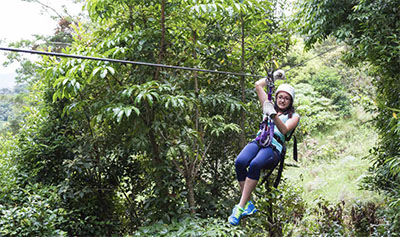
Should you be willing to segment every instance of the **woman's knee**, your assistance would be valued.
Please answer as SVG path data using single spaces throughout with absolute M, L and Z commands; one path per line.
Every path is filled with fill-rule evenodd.
M 240 155 L 236 158 L 235 163 L 235 167 L 238 169 L 246 169 L 248 164 L 247 158 L 246 160 L 243 156 L 242 158 Z
M 249 166 L 249 170 L 252 170 L 258 172 L 262 169 L 263 169 L 265 165 L 263 162 L 259 162 L 256 160 L 252 160 L 254 161 L 250 162 Z
M 249 168 L 247 177 L 255 180 L 259 180 L 260 174 L 263 167 L 263 165 L 258 162 L 251 162 L 249 166 Z

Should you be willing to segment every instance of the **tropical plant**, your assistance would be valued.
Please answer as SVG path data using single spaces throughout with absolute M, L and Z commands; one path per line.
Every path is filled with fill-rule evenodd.
M 23 170 L 34 174 L 36 182 L 57 186 L 62 205 L 68 212 L 68 223 L 65 229 L 70 235 L 109 235 L 115 233 L 131 233 L 140 226 L 146 225 L 162 220 L 167 224 L 174 217 L 197 213 L 203 216 L 226 214 L 226 211 L 212 212 L 228 200 L 231 189 L 233 162 L 241 135 L 254 134 L 254 125 L 241 118 L 246 110 L 251 118 L 256 107 L 254 91 L 245 88 L 249 86 L 254 87 L 252 78 L 239 78 L 223 75 L 197 73 L 123 64 L 75 59 L 45 57 L 39 66 L 41 78 L 36 85 L 43 101 L 37 109 L 33 109 L 25 127 L 20 136 L 18 159 Z M 93 0 L 86 3 L 91 20 L 90 25 L 75 25 L 72 45 L 61 52 L 66 53 L 214 69 L 225 71 L 249 71 L 253 73 L 265 73 L 264 64 L 269 64 L 277 54 L 283 55 L 289 44 L 290 29 L 275 31 L 281 26 L 278 14 L 273 14 L 275 2 L 263 1 L 250 1 L 242 3 L 234 3 L 230 1 L 207 2 L 178 1 L 174 2 Z M 215 202 L 209 202 L 208 193 L 214 195 Z
M 367 62 L 371 67 L 370 72 L 375 78 L 373 83 L 376 89 L 375 99 L 377 107 L 374 111 L 377 116 L 374 118 L 375 125 L 379 132 L 381 139 L 373 151 L 371 158 L 374 164 L 371 170 L 371 175 L 366 181 L 368 188 L 383 190 L 393 198 L 393 207 L 399 198 L 399 171 L 397 167 L 400 151 L 400 135 L 396 118 L 394 111 L 400 108 L 399 96 L 400 92 L 400 70 L 398 66 L 399 58 L 400 40 L 398 36 L 400 32 L 398 13 L 398 1 L 392 0 L 380 2 L 370 0 L 336 1 L 305 0 L 300 2 L 300 10 L 298 14 L 298 21 L 306 38 L 306 46 L 311 47 L 314 43 L 322 41 L 331 35 L 346 43 L 348 50 L 344 55 L 344 59 L 351 65 L 361 65 Z M 399 230 L 400 226 L 394 221 L 393 228 Z

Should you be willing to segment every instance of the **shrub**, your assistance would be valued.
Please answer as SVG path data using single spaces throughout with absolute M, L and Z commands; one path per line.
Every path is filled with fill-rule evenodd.
M 295 99 L 296 112 L 300 114 L 301 118 L 300 123 L 297 134 L 306 135 L 316 131 L 323 128 L 326 128 L 333 125 L 336 121 L 338 117 L 335 111 L 336 107 L 332 105 L 332 101 L 327 98 L 322 96 L 316 91 L 313 88 L 310 84 L 301 83 L 296 86 L 296 101 Z
M 200 219 L 192 217 L 188 217 L 181 220 L 174 220 L 169 224 L 165 224 L 161 222 L 148 226 L 141 227 L 133 236 L 199 236 L 245 236 L 244 230 L 240 227 L 234 227 L 229 224 L 227 220 L 215 219 L 217 218 Z
M 345 223 L 345 207 L 344 202 L 340 202 L 336 204 L 333 204 L 321 198 L 316 200 L 316 206 L 312 208 L 308 209 L 306 216 L 308 217 L 302 220 L 299 232 L 300 236 L 346 236 L 347 230 Z
M 245 234 L 252 236 L 262 236 L 270 234 L 273 236 L 290 236 L 296 226 L 302 219 L 306 210 L 306 205 L 301 196 L 301 189 L 287 184 L 283 179 L 277 189 L 270 187 L 267 189 L 265 185 L 259 185 L 256 189 L 256 199 L 255 197 L 256 206 L 259 211 L 258 213 L 254 214 L 254 217 L 248 219 L 246 227 L 247 233 Z M 269 183 L 275 182 L 275 177 L 270 177 Z
M 374 203 L 370 202 L 366 203 L 358 202 L 351 207 L 350 219 L 351 217 L 351 225 L 354 231 L 357 235 L 364 236 L 370 236 L 376 233 L 378 227 L 382 222 L 378 212 L 379 206 Z
M 58 207 L 58 196 L 55 187 L 47 187 L 37 184 L 33 185 L 29 185 L 23 188 L 19 187 L 14 188 L 11 193 L 8 193 L 9 200 L 3 200 L 7 203 L 0 206 L 0 234 L 8 236 L 67 236 L 67 234 L 62 228 L 66 221 L 65 210 Z
M 326 67 L 322 67 L 316 74 L 311 77 L 311 84 L 315 90 L 324 96 L 332 100 L 331 103 L 336 106 L 336 110 L 341 114 L 346 116 L 350 116 L 350 100 L 346 92 L 345 84 L 342 82 L 341 77 L 338 73 L 337 69 L 330 68 Z
M 39 183 L 32 184 L 26 183 L 31 177 L 26 173 L 22 172 L 18 168 L 14 159 L 15 141 L 8 137 L 1 137 L 0 142 L 1 147 L 0 154 L 0 234 L 3 236 L 66 236 L 66 232 L 62 228 L 66 221 L 66 211 L 59 207 L 59 199 L 56 187 L 43 185 Z

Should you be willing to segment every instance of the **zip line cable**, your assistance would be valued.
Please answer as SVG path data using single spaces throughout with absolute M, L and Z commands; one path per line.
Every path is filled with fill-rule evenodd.
M 333 47 L 313 57 L 312 58 L 300 63 L 295 65 L 292 67 L 291 67 L 287 70 L 284 72 L 286 73 L 295 68 L 299 66 L 301 66 L 310 61 L 327 53 L 339 47 L 340 46 L 337 46 Z
M 26 53 L 44 55 L 48 56 L 65 57 L 71 58 L 92 60 L 110 62 L 126 64 L 141 65 L 145 66 L 160 67 L 164 68 L 184 70 L 195 71 L 210 73 L 224 74 L 228 75 L 243 76 L 261 78 L 266 78 L 266 76 L 260 75 L 241 73 L 222 71 L 195 68 L 179 66 L 174 66 L 170 65 L 149 63 L 144 62 L 134 61 L 115 59 L 94 57 L 88 56 L 84 56 L 68 54 L 51 52 L 46 52 L 42 51 L 21 49 L 16 48 L 4 47 L 0 47 L 0 50 L 4 51 L 8 51 L 22 53 Z M 291 67 L 285 71 L 286 73 L 293 69 L 302 65 L 335 49 L 340 46 L 336 46 L 329 49 L 305 61 Z
M 202 72 L 211 73 L 223 74 L 239 76 L 255 77 L 260 78 L 265 78 L 266 76 L 241 73 L 222 71 L 195 68 L 179 66 L 175 66 L 162 64 L 158 64 L 134 61 L 115 59 L 86 56 L 75 55 L 69 54 L 50 52 L 48 52 L 33 50 L 20 49 L 7 47 L 0 47 L 0 50 L 4 51 L 8 51 L 22 53 L 27 53 L 45 55 L 49 56 L 64 57 L 74 58 L 79 59 L 83 59 L 101 61 L 128 64 L 158 67 L 173 69 L 176 69 Z

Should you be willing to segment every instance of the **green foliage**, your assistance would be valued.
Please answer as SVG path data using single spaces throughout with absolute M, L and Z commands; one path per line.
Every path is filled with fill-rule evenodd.
M 378 225 L 382 224 L 382 218 L 378 212 L 378 210 L 381 208 L 374 203 L 370 202 L 364 203 L 359 202 L 352 205 L 351 211 L 351 222 L 354 227 L 354 232 L 361 236 L 370 235 L 376 234 L 379 230 L 379 228 L 382 229 L 382 225 L 380 226 Z M 379 233 L 383 233 L 381 229 Z
M 394 203 L 399 197 L 399 171 L 394 165 L 398 163 L 400 148 L 400 135 L 393 111 L 400 109 L 400 101 L 398 96 L 400 92 L 399 76 L 400 70 L 398 66 L 399 58 L 400 40 L 398 36 L 400 32 L 398 16 L 398 1 L 393 0 L 382 3 L 375 1 L 325 1 L 323 2 L 311 0 L 302 2 L 299 21 L 303 26 L 302 30 L 308 37 L 306 45 L 310 46 L 316 42 L 324 39 L 329 35 L 333 35 L 340 40 L 344 41 L 349 46 L 349 50 L 344 57 L 349 64 L 355 65 L 367 62 L 373 66 L 370 73 L 376 77 L 373 83 L 376 88 L 375 100 L 377 104 L 375 123 L 380 135 L 379 143 L 372 152 L 372 158 L 374 162 L 371 175 L 366 181 L 368 188 L 384 190 L 389 195 L 394 197 Z M 399 225 L 392 225 L 395 230 Z
M 2 136 L 0 142 L 0 188 L 0 234 L 6 236 L 29 236 L 36 235 L 59 236 L 68 236 L 64 228 L 67 221 L 66 210 L 59 206 L 60 199 L 57 193 L 57 188 L 53 186 L 46 186 L 38 183 L 34 184 L 30 184 L 26 181 L 33 178 L 30 175 L 22 171 L 19 168 L 15 159 L 15 141 L 9 137 Z
M 316 91 L 320 93 L 324 96 L 332 100 L 332 104 L 336 106 L 337 111 L 339 111 L 341 115 L 345 115 L 350 116 L 350 101 L 346 93 L 346 89 L 345 84 L 341 77 L 338 73 L 337 69 L 322 67 L 316 74 L 311 77 L 311 84 Z
M 214 218 L 202 219 L 196 218 L 190 217 L 192 218 L 185 218 L 181 220 L 174 220 L 169 224 L 161 223 L 157 223 L 153 225 L 141 227 L 133 236 L 211 236 L 246 236 L 243 228 L 239 227 L 232 227 L 225 219 L 223 220 Z
M 11 113 L 11 108 L 10 104 L 6 103 L 1 103 L 0 106 L 0 121 L 7 121 Z
M 400 213 L 399 215 L 400 207 L 399 197 L 395 196 L 388 200 L 389 206 L 382 211 L 381 210 L 381 215 L 383 216 L 385 220 L 384 224 L 379 227 L 383 227 L 384 228 L 380 228 L 380 232 L 385 233 L 399 233 L 397 232 L 400 226 L 400 219 L 399 221 Z
M 350 205 L 345 205 L 344 201 L 333 203 L 327 201 L 320 197 L 319 199 L 315 200 L 317 205 L 316 207 L 308 209 L 306 216 L 300 223 L 300 228 L 296 230 L 296 233 L 300 235 L 347 236 L 390 236 L 391 230 L 387 226 L 384 213 L 384 207 L 370 202 L 366 202 L 358 201 Z
M 23 171 L 31 174 L 36 182 L 57 187 L 60 206 L 66 210 L 67 222 L 64 229 L 69 235 L 92 236 L 133 233 L 137 228 L 162 220 L 166 223 L 173 222 L 173 218 L 196 213 L 202 217 L 227 215 L 226 210 L 213 212 L 228 202 L 231 189 L 233 160 L 237 153 L 239 133 L 252 134 L 253 128 L 245 121 L 244 132 L 239 128 L 241 111 L 258 112 L 259 108 L 255 106 L 254 89 L 243 90 L 244 99 L 251 101 L 251 106 L 240 99 L 242 92 L 237 78 L 224 75 L 194 73 L 185 71 L 171 71 L 158 68 L 73 59 L 45 57 L 38 65 L 40 79 L 32 81 L 38 87 L 37 99 L 42 101 L 31 112 L 19 136 L 17 157 Z M 60 50 L 65 53 L 207 68 L 228 71 L 250 71 L 254 73 L 265 73 L 265 67 L 271 66 L 272 59 L 285 54 L 291 29 L 281 24 L 281 15 L 274 13 L 277 2 L 263 1 L 247 1 L 241 4 L 230 1 L 210 2 L 184 1 L 170 2 L 148 1 L 144 2 L 97 0 L 87 1 L 87 9 L 92 20 L 86 25 L 76 24 L 71 47 Z M 242 47 L 237 39 L 241 34 L 241 20 L 244 21 L 246 56 L 242 58 Z M 245 78 L 243 84 L 253 86 L 253 79 Z M 209 202 L 210 194 L 218 201 Z M 241 68 L 240 63 L 242 59 L 247 63 Z
M 36 235 L 59 236 L 67 236 L 67 232 L 64 230 L 66 222 L 67 224 L 66 212 L 63 208 L 58 207 L 59 199 L 56 188 L 52 187 L 45 187 L 38 185 L 28 186 L 22 187 L 14 187 L 6 192 L 13 197 L 2 198 L 2 203 L 0 206 L 1 219 L 0 217 L 0 234 L 8 236 L 29 236 Z
M 246 220 L 245 219 L 247 235 L 254 236 L 262 236 L 268 233 L 274 236 L 290 236 L 296 226 L 303 218 L 307 207 L 305 202 L 301 197 L 301 189 L 300 187 L 288 184 L 284 179 L 280 184 L 278 190 L 264 185 L 256 187 L 256 194 L 257 198 L 255 199 L 256 207 L 261 211 L 254 216 Z M 269 182 L 272 183 L 276 178 L 271 176 Z
M 330 204 L 324 200 L 320 200 L 317 204 L 318 208 L 314 209 L 317 215 L 315 226 L 317 226 L 317 230 L 314 230 L 314 234 L 341 235 L 345 235 L 346 231 L 344 227 L 344 202 L 338 203 L 335 205 Z
M 324 97 L 312 88 L 310 84 L 299 83 L 301 84 L 296 84 L 296 89 L 298 92 L 296 95 L 295 105 L 297 114 L 298 113 L 302 115 L 300 125 L 297 131 L 300 131 L 300 134 L 303 135 L 311 134 L 317 131 L 322 128 L 325 128 L 331 126 L 335 123 L 338 116 L 334 113 L 335 109 L 332 105 L 332 101 L 328 98 Z
M 5 134 L 9 132 L 15 134 L 17 133 L 21 123 L 25 116 L 25 113 L 23 107 L 28 105 L 27 100 L 26 102 L 25 86 L 18 86 L 13 91 L 9 90 L 4 92 L 4 94 L 0 95 L 0 121 L 2 125 L 0 128 L 0 133 Z

